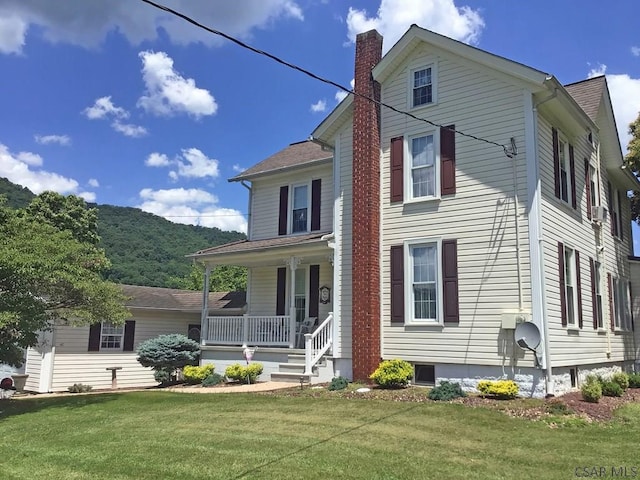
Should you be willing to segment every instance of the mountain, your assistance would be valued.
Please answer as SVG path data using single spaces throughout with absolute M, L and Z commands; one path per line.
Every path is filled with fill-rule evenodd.
M 136 208 L 106 205 L 88 204 L 98 210 L 98 232 L 101 238 L 100 245 L 113 265 L 106 275 L 109 280 L 119 283 L 146 286 L 172 287 L 171 277 L 186 277 L 190 270 L 190 261 L 184 256 L 201 249 L 243 239 L 245 235 L 241 233 L 224 231 L 219 229 L 173 223 L 161 217 L 148 213 Z M 13 208 L 21 208 L 27 205 L 34 196 L 33 192 L 0 177 L 0 195 L 7 197 L 7 204 Z

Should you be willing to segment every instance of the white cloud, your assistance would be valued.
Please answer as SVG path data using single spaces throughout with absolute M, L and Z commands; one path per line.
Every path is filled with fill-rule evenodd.
M 422 27 L 461 41 L 472 44 L 477 43 L 484 24 L 479 12 L 467 6 L 457 7 L 454 0 L 381 0 L 376 16 L 369 17 L 366 10 L 360 10 L 350 7 L 347 17 L 348 38 L 353 43 L 357 34 L 368 30 L 375 29 L 384 36 L 384 50 L 388 51 L 400 38 L 413 23 Z
M 28 26 L 27 22 L 25 21 L 17 15 L 11 15 L 3 16 L 1 11 L 0 13 L 0 53 L 9 54 L 13 53 L 17 54 L 21 53 L 24 45 Z
M 87 118 L 94 120 L 95 119 L 102 119 L 108 117 L 121 118 L 128 118 L 129 114 L 126 110 L 120 107 L 116 107 L 111 100 L 111 96 L 106 96 L 97 99 L 92 107 L 87 107 L 83 112 Z
M 145 94 L 139 98 L 137 105 L 146 111 L 154 114 L 168 116 L 178 113 L 186 113 L 198 118 L 216 113 L 218 106 L 214 98 L 207 90 L 196 87 L 194 80 L 184 78 L 173 69 L 173 61 L 165 52 L 159 52 L 144 51 L 139 53 L 143 66 L 142 71 L 146 89 Z
M 91 178 L 88 182 L 89 186 L 94 187 L 92 188 L 97 188 L 99 187 L 99 183 L 97 179 Z
M 77 196 L 82 198 L 87 202 L 94 203 L 96 200 L 96 194 L 93 192 L 81 192 L 77 194 Z
M 67 146 L 71 144 L 71 138 L 67 135 L 37 135 L 37 133 L 34 137 L 36 142 L 40 144 L 47 145 L 56 143 L 62 146 Z
M 160 167 L 173 166 L 175 168 L 169 172 L 169 177 L 176 182 L 180 177 L 193 178 L 203 178 L 207 177 L 216 178 L 219 176 L 219 164 L 218 160 L 209 158 L 201 151 L 196 148 L 189 148 L 187 149 L 182 149 L 181 154 L 176 156 L 174 159 L 170 159 L 167 155 L 155 152 L 149 155 L 145 161 L 145 165 L 152 167 Z
M 51 42 L 63 42 L 91 48 L 100 45 L 109 32 L 117 32 L 125 36 L 132 44 L 137 45 L 146 40 L 155 40 L 158 36 L 158 29 L 163 29 L 172 43 L 184 45 L 195 42 L 200 42 L 207 45 L 219 45 L 223 43 L 223 39 L 188 24 L 181 19 L 141 2 L 69 0 L 63 2 L 48 0 L 1 0 L 0 17 L 6 25 L 4 29 L 0 28 L 0 53 L 20 52 L 27 39 L 28 25 L 38 25 L 45 39 Z M 271 25 L 279 20 L 287 19 L 303 20 L 303 11 L 294 0 L 236 0 L 232 2 L 199 0 L 172 0 L 169 6 L 196 19 L 204 24 L 240 38 L 248 38 L 254 29 Z
M 0 177 L 5 177 L 12 182 L 26 187 L 34 193 L 38 194 L 48 190 L 54 191 L 63 194 L 73 194 L 95 200 L 95 195 L 91 192 L 84 192 L 79 190 L 79 183 L 75 180 L 55 173 L 40 169 L 33 169 L 30 167 L 40 167 L 43 163 L 42 157 L 36 154 L 29 152 L 20 152 L 16 154 L 12 154 L 6 146 L 0 143 Z
M 155 152 L 151 153 L 145 161 L 145 166 L 156 167 L 170 166 L 170 161 L 167 155 Z
M 208 192 L 198 189 L 186 189 L 180 188 L 176 189 L 156 190 L 146 188 L 140 191 L 140 198 L 144 201 L 137 207 L 144 211 L 161 216 L 173 222 L 219 228 L 223 230 L 229 230 L 247 232 L 247 223 L 242 213 L 237 210 L 218 206 L 218 198 Z
M 144 127 L 132 124 L 124 124 L 117 120 L 115 120 L 111 125 L 114 130 L 125 135 L 129 137 L 138 138 L 147 135 L 148 132 L 146 128 Z
M 338 103 L 348 96 L 348 93 L 342 90 L 340 90 L 335 93 L 335 98 Z M 350 82 L 351 91 L 353 89 L 355 85 L 355 81 L 353 78 Z
M 242 172 L 246 169 L 238 164 L 234 164 L 232 167 L 233 171 L 234 171 L 238 173 Z
M 322 100 L 318 100 L 314 105 L 313 103 L 310 107 L 310 111 L 316 113 L 322 112 L 326 111 L 326 102 L 324 99 L 320 99 Z
M 626 74 L 608 74 L 607 72 L 606 77 L 613 106 L 618 134 L 623 152 L 626 152 L 631 136 L 628 132 L 629 124 L 637 118 L 640 110 L 640 78 L 635 79 Z M 606 65 L 601 65 L 590 70 L 588 74 L 589 79 L 596 76 L 605 74 L 607 69 Z
M 631 51 L 632 55 L 637 57 L 640 56 L 640 47 L 636 46 L 632 46 L 631 49 Z

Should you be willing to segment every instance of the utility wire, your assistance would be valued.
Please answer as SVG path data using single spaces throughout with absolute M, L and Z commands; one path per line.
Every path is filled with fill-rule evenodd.
M 190 17 L 166 6 L 157 3 L 151 0 L 141 0 L 141 1 L 161 10 L 176 16 L 197 27 L 224 38 L 240 46 L 253 52 L 267 57 L 287 67 L 300 72 L 316 80 L 333 86 L 349 94 L 363 98 L 375 104 L 386 108 L 398 113 L 439 128 L 444 128 L 466 137 L 495 146 L 502 148 L 506 156 L 512 157 L 513 153 L 508 150 L 507 146 L 493 141 L 457 130 L 431 121 L 425 118 L 420 118 L 409 112 L 403 111 L 385 103 L 347 88 L 333 81 L 319 76 L 310 71 L 282 59 L 270 53 L 247 44 L 230 35 L 202 24 Z

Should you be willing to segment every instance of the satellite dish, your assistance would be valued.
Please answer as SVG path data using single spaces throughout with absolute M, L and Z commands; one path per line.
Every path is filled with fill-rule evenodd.
M 515 340 L 519 347 L 526 350 L 535 351 L 540 343 L 541 338 L 540 331 L 535 323 L 529 322 L 523 322 L 516 326 L 514 334 Z

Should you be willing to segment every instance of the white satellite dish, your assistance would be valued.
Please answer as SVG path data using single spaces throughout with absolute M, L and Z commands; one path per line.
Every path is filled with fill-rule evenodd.
M 523 322 L 516 326 L 514 334 L 515 340 L 519 347 L 525 350 L 529 350 L 535 352 L 541 340 L 541 335 L 537 325 L 531 322 Z

